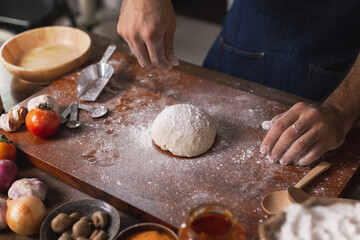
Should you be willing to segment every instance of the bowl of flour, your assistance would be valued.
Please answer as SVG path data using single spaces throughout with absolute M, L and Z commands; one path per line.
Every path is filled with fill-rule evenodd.
M 360 201 L 347 199 L 331 198 L 326 198 L 320 197 L 310 199 L 302 204 L 293 204 L 283 210 L 284 212 L 271 218 L 259 226 L 259 235 L 261 240 L 315 240 L 322 240 L 326 239 L 333 240 L 342 239 L 347 240 L 356 239 L 360 239 Z

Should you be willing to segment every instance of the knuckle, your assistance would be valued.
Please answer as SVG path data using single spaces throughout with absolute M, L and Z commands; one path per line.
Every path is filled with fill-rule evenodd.
M 286 129 L 287 125 L 283 122 L 282 121 L 278 121 L 276 122 L 275 122 L 273 126 L 274 130 L 279 131 L 284 131 L 282 130 Z
M 139 36 L 137 32 L 135 31 L 128 31 L 128 29 L 121 29 L 119 30 L 118 31 L 119 35 L 123 37 L 124 39 L 128 41 L 132 41 L 132 42 L 140 38 L 139 37 Z
M 289 142 L 294 139 L 295 139 L 297 134 L 296 133 L 294 129 L 290 129 L 286 131 L 283 133 L 284 140 L 285 139 L 287 139 L 285 140 Z
M 123 25 L 119 22 L 118 21 L 117 28 L 117 32 L 120 33 L 118 34 L 123 33 Z
M 129 32 L 126 34 L 127 38 L 128 39 L 129 39 L 135 42 L 138 42 L 139 38 L 138 34 L 135 32 Z
M 131 40 L 131 39 L 128 33 L 124 31 L 120 31 L 120 33 L 118 30 L 119 35 L 124 39 L 127 41 Z
M 295 140 L 296 148 L 296 149 L 300 151 L 304 151 L 306 149 L 307 145 L 307 141 L 305 141 L 305 140 L 301 138 L 299 139 L 296 141 Z
M 118 26 L 117 29 L 117 33 L 121 36 L 123 36 L 123 32 L 121 27 Z
M 319 139 L 323 137 L 321 133 L 321 129 L 316 127 L 317 128 L 313 128 L 311 131 L 312 131 L 309 137 L 308 136 L 309 141 L 312 140 L 314 140 Z
M 307 117 L 310 118 L 316 118 L 318 117 L 320 113 L 318 109 L 312 108 L 310 108 L 307 112 Z
M 301 110 L 306 108 L 307 106 L 307 104 L 303 102 L 299 102 L 297 103 L 292 107 L 296 110 Z
M 328 124 L 327 124 L 324 122 L 318 122 L 317 125 L 317 130 L 318 128 L 317 132 L 318 134 L 320 130 L 328 129 L 329 128 Z
M 158 39 L 159 39 L 158 35 L 155 30 L 151 28 L 149 28 L 145 29 L 142 33 L 142 36 L 145 41 L 148 42 L 153 42 L 157 40 Z
M 145 42 L 152 42 L 153 38 L 152 34 L 150 32 L 146 31 L 142 33 L 142 38 L 143 38 Z
M 119 35 L 125 39 L 128 39 L 130 34 L 130 32 L 126 30 L 128 29 L 122 25 L 119 25 L 118 23 L 117 27 L 117 31 Z

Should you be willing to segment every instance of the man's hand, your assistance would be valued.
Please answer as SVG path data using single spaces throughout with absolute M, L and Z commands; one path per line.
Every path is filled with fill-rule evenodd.
M 173 65 L 177 65 L 179 63 L 174 54 L 173 42 L 176 25 L 173 7 L 172 6 L 171 0 L 123 0 L 120 11 L 119 21 L 117 27 L 118 34 L 126 40 L 131 50 L 138 60 L 139 64 L 143 67 L 154 65 L 162 69 L 170 69 Z
M 293 161 L 301 165 L 307 165 L 313 162 L 322 156 L 326 152 L 339 146 L 343 143 L 347 132 L 344 128 L 336 109 L 326 104 L 318 106 L 302 103 L 296 103 L 291 109 L 284 113 L 275 117 L 273 120 L 275 122 L 265 137 L 260 148 L 260 152 L 264 154 L 268 154 L 268 159 L 274 162 L 278 161 L 282 164 L 286 165 Z
M 341 145 L 344 141 L 347 133 L 360 118 L 360 54 L 356 60 L 346 77 L 321 106 L 317 106 L 301 103 L 294 105 L 291 109 L 284 113 L 275 117 L 271 122 L 275 122 L 265 137 L 260 147 L 260 152 L 264 154 L 268 154 L 268 159 L 274 162 L 278 161 L 282 164 L 287 164 L 293 161 L 301 165 L 308 165 L 321 157 L 324 153 Z

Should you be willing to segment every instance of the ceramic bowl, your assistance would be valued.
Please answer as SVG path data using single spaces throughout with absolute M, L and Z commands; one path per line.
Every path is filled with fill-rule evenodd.
M 284 212 L 270 218 L 259 226 L 259 236 L 261 240 L 276 240 L 276 234 L 280 229 L 285 222 L 286 220 L 286 215 Z M 303 203 L 301 204 L 305 207 L 310 208 L 316 206 L 327 206 L 338 203 L 355 204 L 360 202 L 356 200 L 355 200 L 336 198 L 315 197 L 309 199 Z
M 103 201 L 95 199 L 86 199 L 82 200 L 71 202 L 62 205 L 48 214 L 41 226 L 40 233 L 40 240 L 57 240 L 60 235 L 52 231 L 51 226 L 51 222 L 59 213 L 63 213 L 70 214 L 74 212 L 79 212 L 83 216 L 87 216 L 91 218 L 92 214 L 97 211 L 102 211 L 106 213 L 108 217 L 108 226 L 106 230 L 108 237 L 107 239 L 112 240 L 117 234 L 119 230 L 120 226 L 120 216 L 117 210 L 109 204 Z
M 122 231 L 116 236 L 115 240 L 125 240 L 132 235 L 138 233 L 145 231 L 155 230 L 162 234 L 164 234 L 170 238 L 170 240 L 177 240 L 178 238 L 176 234 L 170 229 L 169 228 L 159 224 L 153 223 L 141 223 L 129 227 Z
M 67 73 L 83 64 L 88 58 L 90 54 L 91 40 L 88 34 L 77 28 L 61 26 L 49 26 L 26 31 L 14 36 L 3 44 L 0 50 L 0 61 L 9 72 L 16 77 L 31 83 L 41 85 L 47 84 L 57 79 Z

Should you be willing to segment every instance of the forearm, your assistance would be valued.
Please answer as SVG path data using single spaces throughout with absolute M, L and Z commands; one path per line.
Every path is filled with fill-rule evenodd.
M 346 134 L 356 122 L 360 117 L 360 54 L 356 60 L 346 77 L 333 93 L 327 98 L 323 105 L 334 109 L 339 117 L 340 125 L 342 125 Z

